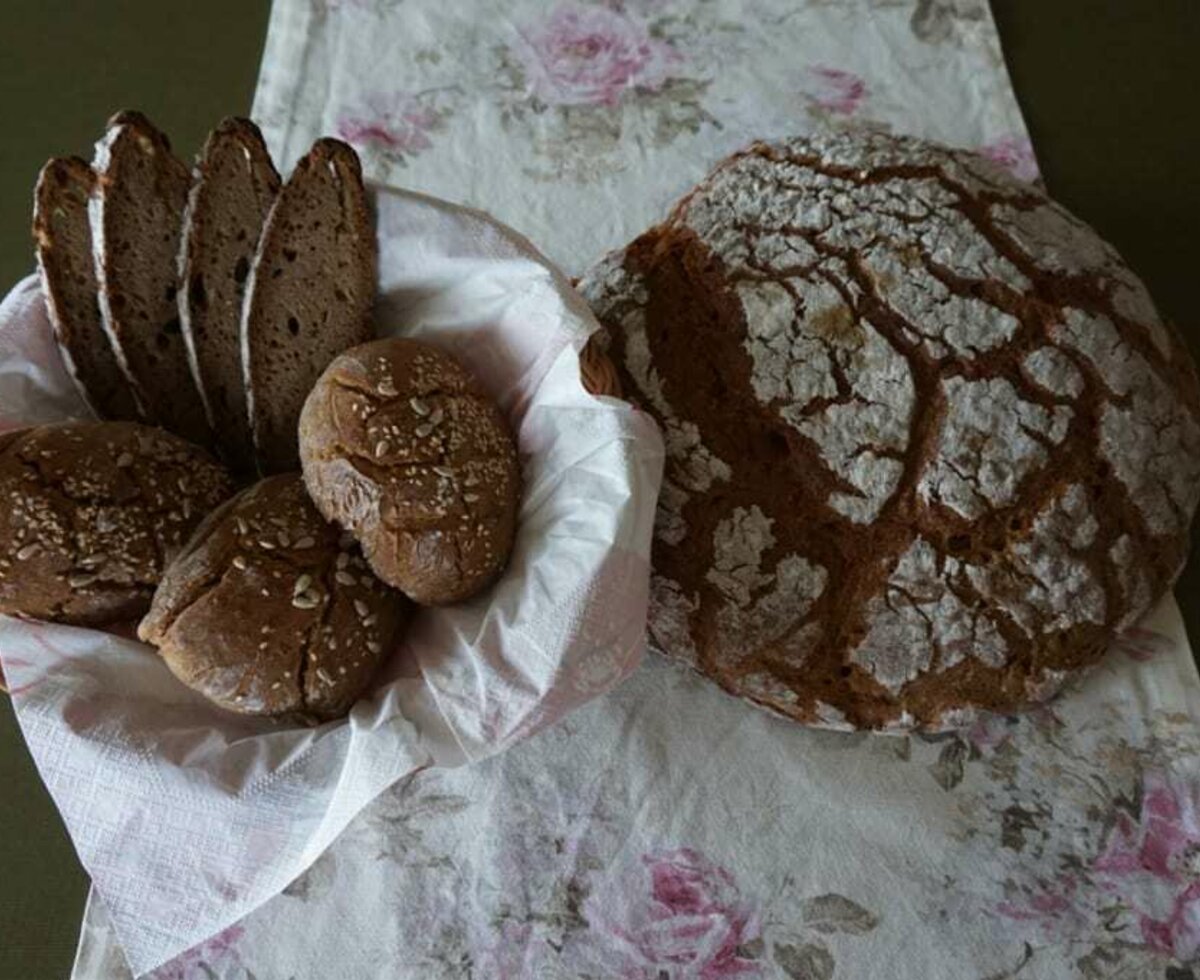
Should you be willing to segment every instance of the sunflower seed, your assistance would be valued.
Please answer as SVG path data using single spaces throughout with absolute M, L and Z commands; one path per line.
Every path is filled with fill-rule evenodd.
M 316 543 L 315 539 L 311 536 L 305 536 L 294 542 L 294 547 L 298 549 L 308 549 L 314 547 Z

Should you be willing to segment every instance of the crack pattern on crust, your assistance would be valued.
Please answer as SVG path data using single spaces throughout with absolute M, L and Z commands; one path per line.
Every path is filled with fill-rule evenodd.
M 81 624 L 101 624 L 135 617 L 144 612 L 164 568 L 205 514 L 233 492 L 230 475 L 202 450 L 162 430 L 128 422 L 79 422 L 44 426 L 13 435 L 0 446 L 0 538 L 8 543 L 0 559 L 0 612 Z
M 1187 527 L 1200 497 L 1200 389 L 1184 348 L 1115 250 L 1062 208 L 978 157 L 912 139 L 876 134 L 832 133 L 752 147 L 728 159 L 677 205 L 664 223 L 598 264 L 579 286 L 602 322 L 625 391 L 664 426 L 669 457 L 656 529 L 650 627 L 657 644 L 735 692 L 798 720 L 837 727 L 941 728 L 985 708 L 1007 710 L 1052 694 L 1071 673 L 1098 659 L 1114 631 L 1132 623 L 1169 587 L 1186 552 Z
M 334 360 L 317 383 L 300 417 L 300 448 L 305 477 L 317 507 L 330 519 L 357 534 L 367 559 L 379 576 L 417 601 L 433 604 L 468 598 L 495 578 L 506 565 L 513 541 L 520 494 L 520 474 L 514 442 L 500 413 L 476 382 L 453 358 L 437 347 L 407 339 L 391 339 L 354 347 Z

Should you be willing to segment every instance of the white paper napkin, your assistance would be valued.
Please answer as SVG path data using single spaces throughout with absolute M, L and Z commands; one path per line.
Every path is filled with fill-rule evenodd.
M 104 632 L 0 618 L 0 654 L 25 739 L 135 971 L 149 970 L 247 914 L 306 869 L 364 806 L 394 781 L 419 769 L 480 759 L 560 718 L 629 675 L 642 655 L 650 531 L 662 466 L 662 441 L 649 418 L 616 399 L 592 397 L 581 387 L 578 352 L 596 325 L 568 284 L 526 241 L 484 216 L 419 196 L 382 191 L 377 202 L 382 297 L 377 314 L 380 331 L 433 338 L 465 361 L 499 400 L 518 431 L 525 488 L 513 557 L 501 580 L 485 594 L 460 606 L 421 611 L 371 693 L 342 721 L 307 730 L 227 714 L 180 686 L 148 647 Z M 83 413 L 48 341 L 49 326 L 33 277 L 19 284 L 0 311 L 0 428 Z

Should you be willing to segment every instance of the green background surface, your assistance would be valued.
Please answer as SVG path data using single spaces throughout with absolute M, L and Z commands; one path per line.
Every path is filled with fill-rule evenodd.
M 1091 3 L 1078 0 L 997 0 L 994 6 L 1016 88 L 1051 192 L 1114 243 L 1146 280 L 1161 309 L 1180 326 L 1200 358 L 1200 327 L 1190 303 L 1200 261 L 1200 146 L 1199 71 L 1194 60 L 1200 47 L 1200 5 L 1188 0 Z M 206 0 L 205 4 L 110 0 L 104 4 L 6 0 L 0 8 L 0 133 L 0 282 L 6 287 L 33 269 L 28 230 L 32 186 L 41 164 L 50 156 L 74 153 L 87 157 L 106 116 L 119 107 L 138 106 L 168 132 L 181 156 L 189 159 L 220 115 L 249 112 L 269 7 L 265 0 Z M 28 756 L 6 699 L 0 700 L 0 980 L 52 980 L 69 975 L 87 881 Z M 1176 591 L 1192 636 L 1200 639 L 1200 558 L 1196 554 Z

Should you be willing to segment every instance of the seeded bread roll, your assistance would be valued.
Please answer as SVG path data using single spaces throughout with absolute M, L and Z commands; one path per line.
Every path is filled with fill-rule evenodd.
M 178 298 L 179 313 L 191 371 L 204 402 L 209 423 L 220 436 L 216 443 L 222 455 L 239 473 L 254 469 L 253 449 L 246 403 L 239 334 L 244 290 L 266 216 L 280 188 L 280 179 L 257 127 L 248 119 L 227 118 L 210 134 L 194 171 L 194 179 L 185 214 L 182 247 L 179 259 L 180 288 Z
M 38 268 L 46 307 L 64 363 L 85 400 L 99 417 L 118 420 L 138 420 L 142 416 L 103 325 L 99 307 L 88 206 L 95 184 L 95 174 L 84 161 L 74 157 L 52 159 L 42 168 L 36 185 L 33 230 Z
M 318 381 L 304 407 L 300 424 L 300 443 L 304 477 L 314 502 L 324 515 L 356 535 L 374 572 L 421 605 L 462 601 L 488 585 L 506 565 L 514 537 L 520 494 L 520 474 L 514 441 L 505 420 L 475 379 L 447 353 L 431 345 L 408 339 L 387 339 L 359 346 L 337 357 Z
M 370 317 L 376 289 L 376 242 L 357 155 L 349 146 L 335 139 L 320 139 L 298 164 L 270 211 L 250 273 L 241 329 L 241 352 L 252 432 L 261 473 L 292 471 L 298 466 L 297 423 L 303 403 L 317 378 L 336 355 L 372 336 Z
M 396 648 L 411 607 L 405 598 L 384 585 L 371 573 L 352 539 L 324 520 L 314 509 L 298 473 L 271 477 L 245 490 L 208 518 L 197 530 L 182 553 L 167 569 L 150 611 L 139 627 L 139 637 L 157 646 L 169 668 L 184 683 L 226 709 L 240 713 L 318 721 L 343 716 L 367 686 L 381 661 Z
M 910 139 L 879 135 L 831 134 L 754 146 L 725 162 L 678 205 L 669 219 L 593 269 L 579 287 L 605 326 L 625 393 L 652 414 L 664 428 L 669 460 L 656 525 L 650 630 L 657 644 L 733 692 L 803 722 L 852 728 L 944 728 L 965 724 L 979 708 L 1008 711 L 1052 695 L 1070 675 L 1101 657 L 1114 633 L 1134 623 L 1170 587 L 1187 553 L 1188 526 L 1200 495 L 1200 388 L 1183 344 L 1159 318 L 1141 282 L 1093 231 L 1036 190 L 973 156 Z
M 97 144 L 93 165 L 98 183 L 88 205 L 102 320 L 120 365 L 147 419 L 198 444 L 208 445 L 212 439 L 200 396 L 189 370 L 177 307 L 177 267 L 182 219 L 190 183 L 189 170 L 173 156 L 168 139 L 139 113 L 124 111 L 111 118 L 104 139 Z
M 39 427 L 0 435 L 0 613 L 82 625 L 100 625 L 138 617 L 147 609 L 164 567 L 203 517 L 233 492 L 228 472 L 202 450 L 167 432 L 128 422 L 79 422 Z

